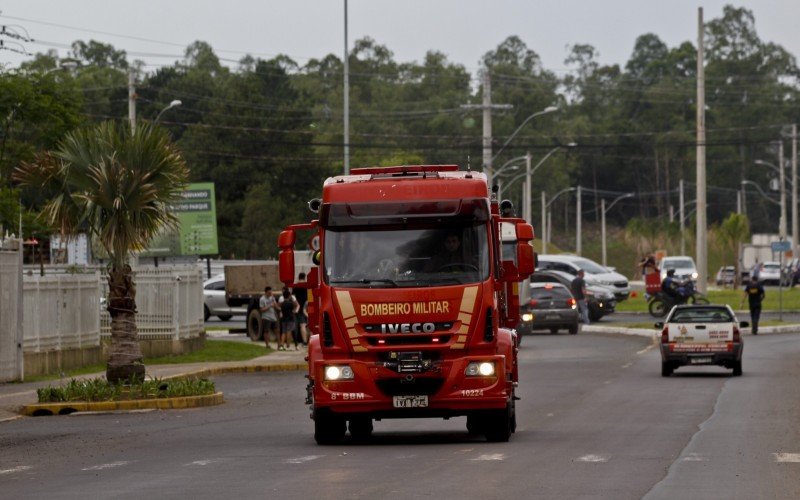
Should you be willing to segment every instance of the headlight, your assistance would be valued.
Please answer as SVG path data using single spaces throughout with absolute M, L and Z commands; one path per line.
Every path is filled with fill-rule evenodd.
M 493 362 L 482 361 L 483 362 L 470 362 L 467 367 L 465 371 L 465 375 L 469 377 L 473 377 L 480 376 L 487 377 L 495 375 L 495 368 Z
M 334 381 L 339 380 L 351 380 L 355 377 L 352 368 L 347 365 L 331 365 L 325 367 L 324 374 L 325 381 L 326 380 Z
M 693 272 L 691 275 L 692 279 L 696 279 L 698 278 L 698 274 L 697 272 Z
M 529 313 L 523 313 L 521 317 L 523 321 L 528 322 L 529 322 L 533 320 L 533 314 Z

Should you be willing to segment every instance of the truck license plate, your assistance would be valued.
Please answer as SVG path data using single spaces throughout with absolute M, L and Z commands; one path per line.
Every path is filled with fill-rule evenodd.
M 691 358 L 691 363 L 694 364 L 707 364 L 712 362 L 712 358 L 708 357 L 693 357 L 695 358 Z
M 393 396 L 393 406 L 396 408 L 411 408 L 428 407 L 428 395 L 417 395 L 415 396 Z
M 546 319 L 549 320 L 557 320 L 561 319 L 561 316 L 557 314 L 549 314 L 551 315 L 546 315 Z

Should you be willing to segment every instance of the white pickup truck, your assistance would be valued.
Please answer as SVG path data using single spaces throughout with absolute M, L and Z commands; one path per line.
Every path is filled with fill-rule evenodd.
M 732 309 L 726 305 L 684 305 L 674 307 L 664 322 L 659 322 L 654 325 L 661 330 L 661 339 L 660 346 L 662 361 L 662 376 L 669 377 L 677 367 L 689 365 L 719 365 L 733 370 L 733 376 L 742 375 L 742 362 L 743 342 L 740 329 L 750 325 L 746 322 L 738 322 Z

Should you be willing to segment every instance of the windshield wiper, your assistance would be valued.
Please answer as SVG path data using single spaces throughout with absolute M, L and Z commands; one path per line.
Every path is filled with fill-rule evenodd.
M 331 284 L 363 284 L 367 285 L 375 283 L 379 283 L 392 285 L 394 287 L 398 287 L 397 283 L 390 279 L 363 278 L 358 280 L 341 280 L 331 281 Z

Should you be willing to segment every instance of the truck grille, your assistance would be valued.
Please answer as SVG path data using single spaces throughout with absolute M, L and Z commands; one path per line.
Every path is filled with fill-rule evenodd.
M 415 378 L 409 381 L 405 379 L 383 379 L 375 382 L 381 392 L 387 396 L 416 395 L 432 395 L 438 392 L 444 383 L 444 379 L 422 377 L 424 378 Z
M 447 344 L 452 336 L 448 335 L 433 335 L 429 334 L 423 335 L 402 335 L 389 335 L 378 337 L 365 337 L 370 346 L 387 346 L 410 345 L 440 345 Z

